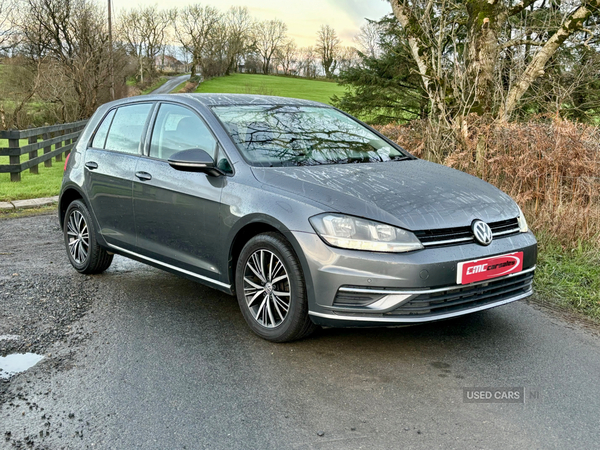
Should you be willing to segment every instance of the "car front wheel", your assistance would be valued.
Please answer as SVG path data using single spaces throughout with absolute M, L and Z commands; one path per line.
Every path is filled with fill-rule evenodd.
M 308 316 L 308 307 L 304 279 L 300 265 L 291 246 L 280 234 L 271 232 L 258 235 L 249 240 L 241 251 L 236 267 L 236 294 L 240 308 L 247 323 L 254 332 L 263 338 L 275 342 L 288 342 L 308 336 L 316 328 Z
M 85 274 L 96 274 L 105 271 L 110 265 L 113 259 L 113 255 L 108 253 L 101 247 L 97 243 L 94 225 L 92 221 L 91 216 L 85 204 L 79 200 L 75 200 L 68 206 L 65 216 L 63 227 L 64 239 L 68 257 L 73 267 L 79 272 Z

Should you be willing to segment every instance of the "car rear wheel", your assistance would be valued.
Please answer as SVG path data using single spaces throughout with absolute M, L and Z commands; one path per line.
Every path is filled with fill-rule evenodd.
M 101 247 L 97 243 L 94 225 L 91 219 L 91 216 L 85 204 L 79 200 L 75 200 L 68 206 L 65 216 L 63 227 L 63 232 L 67 254 L 72 265 L 78 272 L 85 274 L 96 274 L 105 271 L 110 265 L 113 259 L 113 255 L 108 253 Z
M 279 233 L 264 233 L 251 238 L 241 251 L 236 267 L 236 294 L 240 308 L 247 323 L 254 332 L 263 338 L 275 342 L 288 342 L 308 336 L 316 327 L 309 318 L 304 279 L 300 265 L 289 243 Z

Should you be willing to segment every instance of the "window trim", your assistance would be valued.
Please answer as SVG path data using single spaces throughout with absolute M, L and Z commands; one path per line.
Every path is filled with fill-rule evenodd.
M 98 122 L 95 129 L 87 143 L 86 149 L 92 149 L 116 153 L 122 155 L 139 156 L 143 156 L 143 152 L 146 144 L 146 135 L 150 120 L 154 115 L 157 101 L 146 100 L 144 101 L 140 101 L 124 103 L 114 106 L 107 111 Z M 141 138 L 137 153 L 131 153 L 110 149 L 93 147 L 92 144 L 95 137 L 100 127 L 109 114 L 113 111 L 115 111 L 115 113 L 111 120 L 104 143 L 104 147 L 106 146 L 106 142 L 116 115 L 119 108 L 138 105 L 142 104 L 149 104 L 151 108 L 144 123 L 140 138 Z
M 144 139 L 144 147 L 141 156 L 150 160 L 162 162 L 168 164 L 167 160 L 151 156 L 150 155 L 150 150 L 152 139 L 152 135 L 157 123 L 157 119 L 160 109 L 163 104 L 167 104 L 181 107 L 187 109 L 197 116 L 205 126 L 216 142 L 215 155 L 222 153 L 227 160 L 232 170 L 232 173 L 224 173 L 224 176 L 228 176 L 230 177 L 235 175 L 235 168 L 231 161 L 231 159 L 220 141 L 213 130 L 203 116 L 196 110 L 188 105 L 172 101 L 162 101 L 157 101 L 151 115 L 151 119 L 146 131 Z

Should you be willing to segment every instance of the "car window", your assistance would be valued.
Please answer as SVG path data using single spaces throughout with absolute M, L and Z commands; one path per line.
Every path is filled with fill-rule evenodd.
M 152 105 L 148 103 L 143 104 L 137 104 L 119 107 L 116 111 L 106 139 L 105 149 L 123 152 L 133 154 L 138 154 L 143 130 Z
M 92 143 L 92 147 L 100 149 L 104 149 L 107 135 L 114 116 L 116 110 L 112 109 L 106 116 L 98 128 L 94 136 Z
M 169 103 L 163 103 L 160 107 L 152 133 L 150 149 L 150 156 L 156 158 L 163 159 L 167 159 L 173 154 L 180 151 L 199 148 L 209 153 L 216 160 L 216 140 L 200 117 L 187 108 Z

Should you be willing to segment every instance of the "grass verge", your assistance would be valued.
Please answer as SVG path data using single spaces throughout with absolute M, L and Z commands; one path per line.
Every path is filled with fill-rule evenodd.
M 287 77 L 251 74 L 237 74 L 215 78 L 201 83 L 195 92 L 208 93 L 233 93 L 267 95 L 272 95 L 312 100 L 330 104 L 332 95 L 343 95 L 345 88 L 332 82 Z
M 0 210 L 0 220 L 31 216 L 38 215 L 44 215 L 57 214 L 57 203 L 52 205 L 45 206 L 38 208 L 25 209 L 11 210 Z
M 27 170 L 21 173 L 21 182 L 10 182 L 10 173 L 0 173 L 0 201 L 8 201 L 47 197 L 58 195 L 62 180 L 65 156 L 63 154 L 63 161 L 58 162 L 53 158 L 51 168 L 45 167 L 43 162 L 38 165 L 38 174 L 32 174 Z M 9 156 L 0 156 L 0 165 L 5 165 L 9 164 Z M 0 148 L 9 146 L 6 140 L 0 139 Z M 27 161 L 27 155 L 21 155 L 21 162 Z M 26 145 L 28 140 L 21 140 L 21 145 Z M 37 152 L 41 155 L 42 151 Z
M 562 246 L 552 241 L 547 241 L 540 235 L 540 248 L 535 279 L 536 298 L 543 302 L 550 302 L 586 315 L 596 321 L 600 321 L 600 251 L 594 245 L 587 243 L 580 243 L 576 248 L 566 249 Z

